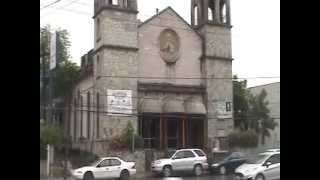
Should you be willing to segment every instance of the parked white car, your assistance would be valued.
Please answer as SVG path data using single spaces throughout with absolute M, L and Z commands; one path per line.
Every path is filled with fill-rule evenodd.
M 106 158 L 101 158 L 98 160 L 92 163 L 91 165 L 79 168 L 72 171 L 72 176 L 76 179 L 86 180 L 103 179 L 116 178 L 125 179 L 129 179 L 130 176 L 136 174 L 135 162 L 127 162 L 117 157 L 104 157 Z
M 208 169 L 207 157 L 205 153 L 200 149 L 179 149 L 181 150 L 174 151 L 166 158 L 160 159 L 152 162 L 151 166 L 154 173 L 161 174 L 166 177 L 167 177 L 171 176 L 173 172 L 185 171 L 189 171 L 193 172 L 196 176 L 198 176 L 202 175 L 204 170 Z
M 269 149 L 267 150 L 265 151 L 267 152 L 280 152 L 280 149 Z
M 235 179 L 238 180 L 273 180 L 280 179 L 280 152 L 264 152 L 250 158 L 249 159 L 246 163 L 238 167 L 235 171 Z

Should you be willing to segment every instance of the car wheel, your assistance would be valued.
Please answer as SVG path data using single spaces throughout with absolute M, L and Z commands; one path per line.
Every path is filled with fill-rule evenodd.
M 225 175 L 226 173 L 226 168 L 223 166 L 222 165 L 219 169 L 219 171 L 221 175 Z
M 120 179 L 121 180 L 128 180 L 129 178 L 129 172 L 127 170 L 123 170 L 122 172 L 121 170 Z
M 264 176 L 262 174 L 258 174 L 255 179 L 256 180 L 265 180 Z
M 94 177 L 92 173 L 90 172 L 86 172 L 84 175 L 84 180 L 94 180 Z
M 194 168 L 194 172 L 195 176 L 201 176 L 203 172 L 202 166 L 200 165 L 196 165 Z
M 170 166 L 164 166 L 163 171 L 162 173 L 164 177 L 170 177 L 172 173 L 172 170 Z

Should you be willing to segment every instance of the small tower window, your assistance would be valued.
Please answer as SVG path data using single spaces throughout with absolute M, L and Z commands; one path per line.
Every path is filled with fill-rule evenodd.
M 208 19 L 209 21 L 213 21 L 213 12 L 211 8 L 208 8 Z
M 109 4 L 111 2 L 112 5 L 118 5 L 118 0 L 109 0 Z
M 226 10 L 226 5 L 224 2 L 221 9 L 221 22 L 223 23 L 227 23 Z
M 195 6 L 194 9 L 194 25 L 198 25 L 198 6 Z

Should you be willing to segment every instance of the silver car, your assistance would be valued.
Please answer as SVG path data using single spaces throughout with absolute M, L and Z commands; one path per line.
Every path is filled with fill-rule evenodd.
M 152 162 L 151 166 L 154 173 L 161 174 L 166 177 L 167 177 L 171 176 L 173 172 L 189 171 L 193 172 L 196 176 L 198 176 L 202 175 L 204 170 L 208 169 L 208 166 L 206 154 L 200 149 L 181 149 L 171 153 L 167 158 L 158 159 L 158 160 Z
M 246 163 L 238 167 L 235 171 L 235 179 L 238 180 L 273 180 L 280 179 L 280 152 L 264 152 L 250 158 L 249 159 Z

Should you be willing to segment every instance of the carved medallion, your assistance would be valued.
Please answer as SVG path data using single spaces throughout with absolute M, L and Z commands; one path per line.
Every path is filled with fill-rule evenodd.
M 159 38 L 160 50 L 159 52 L 162 59 L 167 63 L 174 63 L 179 59 L 180 55 L 180 39 L 176 32 L 170 29 L 164 29 L 160 34 Z

